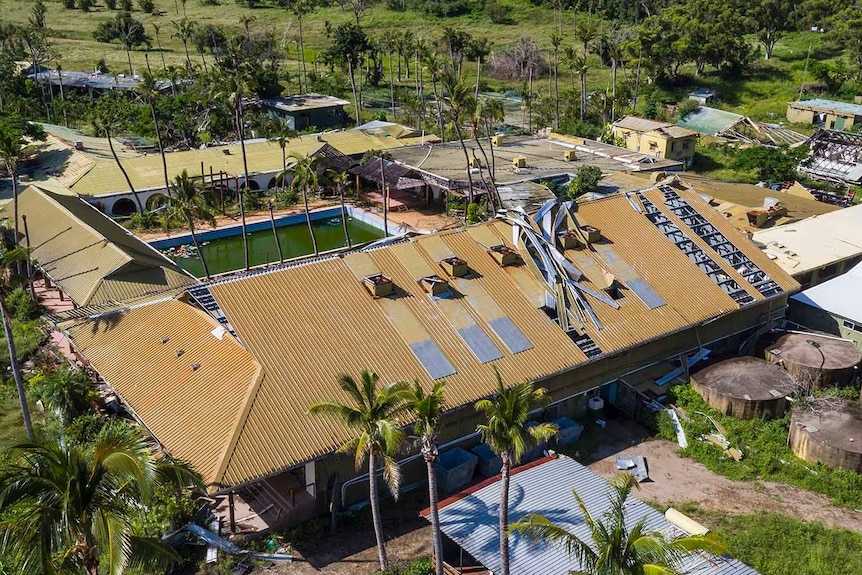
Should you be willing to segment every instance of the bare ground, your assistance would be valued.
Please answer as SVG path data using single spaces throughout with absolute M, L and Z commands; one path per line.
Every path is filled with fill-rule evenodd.
M 769 511 L 807 521 L 817 521 L 862 533 L 862 512 L 832 505 L 825 496 L 785 485 L 769 482 L 741 482 L 729 480 L 710 471 L 698 462 L 677 455 L 677 444 L 663 440 L 638 441 L 639 431 L 626 424 L 610 434 L 616 443 L 603 443 L 596 456 L 602 457 L 588 467 L 608 479 L 618 473 L 614 459 L 616 455 L 642 455 L 646 458 L 651 479 L 641 485 L 636 495 L 640 499 L 666 504 L 692 502 L 705 509 L 734 514 L 751 514 L 763 511 Z M 375 572 L 377 559 L 370 519 L 366 524 L 355 523 L 341 529 L 333 536 L 326 536 L 297 549 L 299 560 L 291 564 L 260 566 L 252 575 L 367 575 Z M 387 508 L 384 513 L 390 517 L 384 530 L 389 534 L 387 547 L 392 560 L 409 560 L 430 553 L 430 529 L 426 522 L 417 516 L 420 497 L 415 503 Z

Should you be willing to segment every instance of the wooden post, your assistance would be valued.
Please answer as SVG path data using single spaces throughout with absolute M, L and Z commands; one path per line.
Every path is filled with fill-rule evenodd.
M 229 510 L 229 515 L 230 531 L 232 535 L 236 532 L 235 509 L 234 492 L 230 491 L 228 494 Z
M 29 254 L 30 246 L 27 219 L 27 215 L 22 215 L 23 226 L 24 230 L 25 247 L 27 251 L 26 260 L 26 264 L 27 276 L 31 298 L 33 302 L 37 301 L 35 290 L 33 277 L 32 262 Z

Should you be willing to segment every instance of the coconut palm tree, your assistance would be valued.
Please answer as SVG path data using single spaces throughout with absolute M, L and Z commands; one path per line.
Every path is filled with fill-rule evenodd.
M 172 221 L 178 220 L 185 221 L 189 229 L 196 250 L 201 260 L 206 279 L 210 279 L 210 274 L 206 259 L 197 239 L 195 224 L 196 219 L 205 221 L 215 226 L 216 222 L 208 200 L 203 191 L 189 176 L 185 168 L 181 174 L 177 175 L 171 184 L 173 192 L 168 199 L 166 211 L 164 215 L 164 225 L 167 231 Z
M 192 66 L 188 48 L 188 42 L 194 37 L 194 23 L 185 18 L 180 20 L 171 22 L 175 29 L 174 38 L 180 39 L 183 45 L 185 53 L 188 72 L 192 73 Z
M 397 500 L 400 484 L 400 469 L 394 457 L 403 443 L 404 435 L 398 420 L 407 408 L 403 395 L 407 385 L 403 383 L 378 386 L 378 375 L 368 370 L 362 370 L 359 383 L 350 375 L 342 375 L 339 380 L 340 389 L 351 399 L 348 405 L 335 400 L 328 400 L 309 406 L 309 414 L 326 416 L 345 426 L 355 435 L 338 450 L 355 454 L 356 466 L 359 470 L 367 459 L 369 474 L 369 495 L 378 550 L 379 567 L 384 572 L 389 566 L 383 535 L 378 493 L 377 469 L 381 467 L 384 480 L 392 494 Z
M 447 72 L 443 78 L 444 98 L 446 102 L 450 118 L 453 124 L 466 161 L 466 173 L 468 181 L 468 204 L 473 203 L 473 182 L 469 157 L 462 133 L 461 124 L 464 119 L 471 117 L 476 105 L 476 102 L 469 87 L 458 79 L 453 72 Z
M 10 125 L 0 126 L 0 159 L 5 165 L 6 170 L 11 180 L 12 186 L 14 223 L 13 227 L 16 243 L 19 239 L 19 224 L 20 220 L 19 216 L 18 185 L 18 166 L 25 153 L 26 145 L 22 132 L 15 127 Z
M 519 463 L 524 454 L 538 442 L 549 438 L 557 432 L 557 425 L 542 423 L 528 427 L 526 425 L 530 412 L 546 404 L 545 390 L 541 388 L 537 389 L 530 383 L 521 383 L 505 389 L 499 372 L 495 368 L 497 392 L 493 398 L 478 401 L 475 405 L 476 410 L 485 414 L 486 422 L 476 427 L 482 439 L 502 460 L 499 519 L 501 568 L 501 575 L 509 575 L 508 522 L 508 509 L 510 474 L 511 468 Z
M 445 381 L 439 380 L 434 383 L 430 392 L 426 393 L 417 380 L 405 391 L 404 396 L 415 418 L 413 430 L 418 437 L 418 443 L 427 467 L 428 479 L 430 518 L 432 526 L 432 544 L 435 560 L 435 575 L 443 575 L 443 563 L 442 540 L 439 520 L 438 505 L 437 480 L 435 467 L 438 457 L 438 434 L 440 429 L 443 412 L 443 396 L 445 388 Z
M 494 135 L 497 127 L 504 119 L 504 108 L 501 100 L 495 98 L 483 99 L 478 109 L 486 134 L 489 136 L 490 166 L 489 172 L 492 183 L 496 191 L 495 156 L 493 146 L 493 142 L 490 137 Z M 498 204 L 500 203 L 498 198 Z
M 348 172 L 344 171 L 340 171 L 328 170 L 330 180 L 334 185 L 339 196 L 344 234 L 347 247 L 351 247 L 352 244 L 349 232 L 347 221 L 348 219 L 345 204 L 344 194 L 349 178 Z
M 21 367 L 18 361 L 12 326 L 12 317 L 5 299 L 11 290 L 12 268 L 19 264 L 28 257 L 25 249 L 18 248 L 5 251 L 0 255 L 0 310 L 6 342 L 10 360 L 10 365 L 15 383 L 24 425 L 28 438 L 33 439 L 33 430 L 27 402 Z
M 59 432 L 41 433 L 34 439 L 11 445 L 13 461 L 0 477 L 0 512 L 5 520 L 0 525 L 0 553 L 16 561 L 19 573 L 30 574 L 83 572 L 89 575 L 98 575 L 104 566 L 104 572 L 119 575 L 128 567 L 138 567 L 147 572 L 164 571 L 166 565 L 180 560 L 177 553 L 157 539 L 134 536 L 133 521 L 146 507 L 156 487 L 174 485 L 203 487 L 200 478 L 190 471 L 157 456 L 144 439 L 123 423 L 106 426 L 92 445 L 66 441 Z
M 91 111 L 91 122 L 97 133 L 103 134 L 107 141 L 113 158 L 137 204 L 140 213 L 146 212 L 144 206 L 117 154 L 113 145 L 112 136 L 126 125 L 128 120 L 125 116 L 125 112 L 128 107 L 128 102 L 118 91 L 111 91 L 97 100 Z
M 440 138 L 445 141 L 445 133 L 442 109 L 442 101 L 438 89 L 438 83 L 445 70 L 444 64 L 438 53 L 429 47 L 430 50 L 421 55 L 424 67 L 428 72 L 430 76 L 437 112 L 438 121 L 440 133 Z
M 136 91 L 148 106 L 150 110 L 158 148 L 161 160 L 164 181 L 166 194 L 170 197 L 171 193 L 171 188 L 169 179 L 165 154 L 161 136 L 156 105 L 156 101 L 160 94 L 159 88 L 155 78 L 151 72 L 148 70 L 143 72 L 141 80 L 136 89 Z
M 586 56 L 577 56 L 569 65 L 573 72 L 578 75 L 580 82 L 580 120 L 584 121 L 586 112 L 587 98 L 587 86 L 586 81 L 589 68 L 589 62 Z
M 560 114 L 558 80 L 559 54 L 559 50 L 561 46 L 563 38 L 560 34 L 554 32 L 551 36 L 551 42 L 553 49 L 553 69 L 552 71 L 554 79 L 555 116 L 555 129 L 559 129 Z
M 680 562 L 691 552 L 703 551 L 717 555 L 725 554 L 727 550 L 714 534 L 689 536 L 670 539 L 660 532 L 648 531 L 645 517 L 629 528 L 626 524 L 626 502 L 633 488 L 640 488 L 636 479 L 631 473 L 622 473 L 610 481 L 610 489 L 607 495 L 610 505 L 607 511 L 600 517 L 594 517 L 589 511 L 580 495 L 573 491 L 575 497 L 590 535 L 589 540 L 585 541 L 541 515 L 526 515 L 511 525 L 511 531 L 525 535 L 528 540 L 562 546 L 576 563 L 572 572 L 593 575 L 678 575 Z
M 390 102 L 393 122 L 396 116 L 395 108 L 394 82 L 392 57 L 393 52 L 397 51 L 398 43 L 400 36 L 391 30 L 387 30 L 383 35 L 380 40 L 387 53 L 388 66 L 389 72 Z M 400 80 L 400 55 L 399 57 L 399 82 Z
M 308 196 L 309 191 L 316 191 L 319 186 L 319 181 L 317 171 L 317 157 L 313 156 L 304 156 L 295 152 L 293 152 L 287 156 L 293 159 L 295 163 L 292 167 L 281 172 L 276 178 L 282 181 L 287 177 L 288 172 L 292 173 L 292 179 L 290 185 L 290 189 L 294 192 L 301 191 L 303 198 L 306 220 L 309 231 L 313 249 L 314 255 L 319 255 L 319 250 L 310 215 Z
M 271 117 L 264 126 L 264 131 L 267 137 L 277 142 L 281 150 L 282 156 L 282 170 L 285 170 L 287 166 L 287 156 L 286 147 L 290 140 L 298 136 L 298 132 L 290 128 L 288 124 L 275 117 Z

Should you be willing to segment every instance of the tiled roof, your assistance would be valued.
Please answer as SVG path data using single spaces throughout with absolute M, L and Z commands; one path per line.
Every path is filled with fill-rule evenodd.
M 47 274 L 80 306 L 125 300 L 190 285 L 196 281 L 173 263 L 90 205 L 74 196 L 53 193 L 31 186 L 19 195 L 20 214 L 27 216 L 32 257 L 43 271 Z
M 511 477 L 509 519 L 511 523 L 528 514 L 542 515 L 588 544 L 594 543 L 572 491 L 577 492 L 592 517 L 599 518 L 610 510 L 608 482 L 570 458 L 562 456 L 555 459 L 545 459 L 515 469 Z M 499 478 L 494 478 L 442 502 L 438 513 L 442 532 L 494 573 L 500 572 L 499 535 Z M 533 543 L 517 532 L 509 535 L 510 570 L 519 575 L 567 575 L 582 568 L 577 559 L 565 552 L 564 546 L 541 542 Z M 682 575 L 757 575 L 756 571 L 737 560 L 698 553 L 684 558 L 679 566 Z M 641 520 L 645 520 L 645 530 L 662 532 L 671 537 L 685 535 L 658 512 L 634 497 L 628 497 L 625 509 L 625 524 L 630 530 Z
M 164 301 L 103 315 L 88 321 L 72 322 L 64 327 L 76 347 L 99 373 L 122 397 L 155 437 L 172 456 L 191 463 L 208 483 L 221 483 L 226 457 L 232 450 L 235 430 L 244 416 L 248 398 L 263 377 L 260 366 L 236 340 L 224 332 L 218 323 L 203 312 L 181 301 L 169 299 Z

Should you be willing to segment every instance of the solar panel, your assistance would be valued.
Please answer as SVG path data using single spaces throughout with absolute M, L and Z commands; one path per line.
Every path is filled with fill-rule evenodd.
M 482 329 L 479 325 L 474 325 L 464 328 L 458 330 L 458 333 L 467 344 L 471 350 L 481 363 L 485 363 L 502 358 L 502 354 L 487 334 Z
M 649 309 L 654 309 L 666 305 L 666 303 L 663 299 L 646 281 L 641 278 L 637 278 L 626 282 L 628 288 L 632 290 L 638 297 Z
M 409 347 L 428 373 L 434 379 L 438 379 L 455 374 L 455 369 L 437 345 L 430 339 L 408 345 Z
M 525 351 L 533 348 L 533 345 L 507 315 L 490 321 L 489 325 L 503 342 L 509 350 L 513 354 Z

